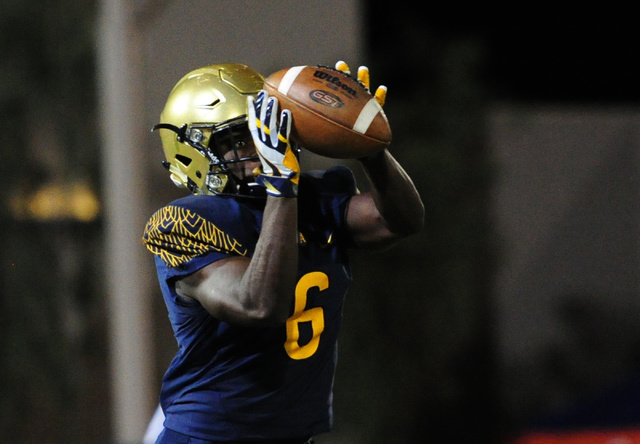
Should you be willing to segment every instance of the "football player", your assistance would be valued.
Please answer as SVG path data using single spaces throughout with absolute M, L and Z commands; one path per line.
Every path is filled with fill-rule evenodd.
M 423 225 L 424 209 L 420 196 L 408 175 L 387 149 L 360 160 L 371 186 L 369 192 L 359 193 L 351 170 L 340 165 L 324 171 L 301 172 L 298 160 L 299 150 L 289 138 L 293 118 L 287 109 L 279 113 L 278 102 L 263 90 L 263 76 L 241 64 L 216 64 L 194 70 L 182 78 L 171 91 L 158 126 L 170 179 L 191 193 L 163 207 L 152 216 L 145 227 L 143 241 L 155 258 L 159 282 L 179 349 L 163 379 L 160 400 L 165 419 L 157 443 L 277 443 L 303 444 L 332 428 L 332 391 L 344 298 L 351 282 L 348 249 L 388 247 L 403 237 L 416 233 Z M 358 76 L 368 89 L 368 70 L 362 67 Z M 378 101 L 384 102 L 386 88 L 377 89 Z M 338 67 L 346 72 L 349 67 L 340 61 Z

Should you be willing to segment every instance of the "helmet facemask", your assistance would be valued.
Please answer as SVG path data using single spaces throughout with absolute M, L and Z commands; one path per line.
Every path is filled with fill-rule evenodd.
M 263 196 L 262 187 L 258 186 L 255 180 L 254 169 L 256 169 L 246 162 L 259 163 L 259 157 L 256 152 L 252 137 L 249 131 L 246 116 L 243 116 L 224 126 L 220 125 L 212 131 L 208 146 L 210 152 L 218 161 L 212 164 L 207 180 L 207 184 L 210 189 L 209 182 L 218 183 L 221 177 L 226 177 L 226 183 L 220 193 L 225 193 L 255 196 Z
M 182 184 L 173 172 L 170 163 L 166 161 L 162 163 L 172 174 L 172 179 L 177 186 L 186 186 L 193 194 L 225 194 L 237 194 L 260 197 L 264 195 L 261 187 L 256 184 L 252 168 L 244 164 L 248 162 L 259 162 L 248 127 L 245 114 L 231 120 L 215 124 L 200 124 L 184 125 L 179 128 L 173 125 L 161 123 L 153 127 L 153 130 L 160 129 L 170 130 L 176 134 L 176 142 L 185 144 L 196 150 L 209 161 L 209 170 L 200 188 L 193 180 L 187 178 L 186 184 Z M 177 153 L 176 160 L 188 168 L 193 156 L 181 156 Z

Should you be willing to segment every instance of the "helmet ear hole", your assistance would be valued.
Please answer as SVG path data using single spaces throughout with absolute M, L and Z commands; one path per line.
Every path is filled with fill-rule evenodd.
M 175 158 L 178 162 L 182 163 L 185 167 L 189 166 L 192 161 L 192 159 L 186 156 L 178 154 L 176 154 Z

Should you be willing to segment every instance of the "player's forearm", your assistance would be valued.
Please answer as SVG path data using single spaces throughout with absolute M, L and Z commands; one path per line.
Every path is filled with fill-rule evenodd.
M 198 300 L 210 314 L 220 320 L 234 324 L 257 327 L 279 325 L 286 321 L 294 294 L 298 262 L 297 198 L 288 198 L 268 197 L 264 212 L 261 232 L 252 257 L 234 256 L 214 262 L 176 281 L 175 288 L 180 297 Z
M 281 323 L 287 319 L 294 294 L 298 263 L 297 198 L 269 197 L 265 209 L 260 237 L 249 266 L 243 278 L 243 284 L 246 290 L 244 304 L 258 313 L 269 323 Z
M 361 160 L 365 172 L 372 186 L 372 193 L 377 208 L 387 224 L 388 230 L 400 236 L 406 236 L 415 233 L 421 229 L 424 223 L 424 206 L 414 183 L 402 167 L 388 151 L 384 150 L 380 154 Z

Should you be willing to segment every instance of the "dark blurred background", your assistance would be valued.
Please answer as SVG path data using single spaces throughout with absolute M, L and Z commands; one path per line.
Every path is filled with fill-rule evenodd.
M 372 83 L 390 86 L 386 112 L 394 131 L 393 152 L 413 177 L 427 206 L 425 231 L 389 251 L 354 255 L 355 284 L 347 300 L 335 394 L 335 431 L 320 443 L 511 443 L 537 430 L 625 429 L 640 426 L 640 348 L 637 321 L 639 246 L 638 204 L 639 40 L 628 13 L 559 16 L 556 10 L 493 14 L 457 10 L 438 14 L 430 4 L 414 10 L 402 2 L 357 1 L 361 55 L 371 69 Z M 0 138 L 1 142 L 0 185 L 0 338 L 0 443 L 121 443 L 114 420 L 105 265 L 104 177 L 96 52 L 100 2 L 96 0 L 0 0 Z M 154 343 L 153 387 L 155 391 L 174 349 L 161 300 L 154 285 L 150 305 Z M 170 1 L 139 2 L 138 24 L 153 20 Z M 160 204 L 176 194 L 164 175 L 150 201 Z M 208 26 L 234 27 L 203 11 Z M 142 403 L 149 418 L 158 392 Z M 156 161 L 141 168 L 164 174 Z M 167 88 L 151 102 L 163 104 Z M 183 27 L 191 26 L 177 15 L 172 18 Z M 244 33 L 261 33 L 258 25 Z M 344 30 L 334 29 L 336 42 Z M 179 68 L 180 76 L 194 67 Z

